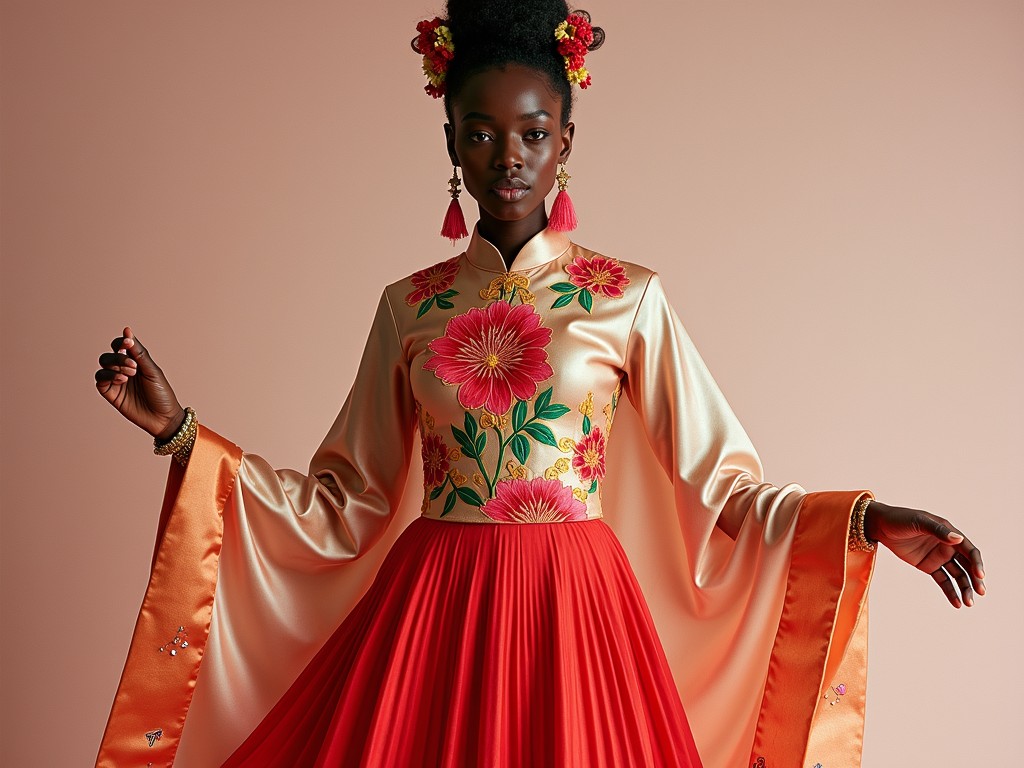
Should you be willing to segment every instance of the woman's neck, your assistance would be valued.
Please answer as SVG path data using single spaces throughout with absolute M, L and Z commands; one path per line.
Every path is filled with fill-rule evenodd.
M 481 209 L 478 227 L 479 234 L 494 245 L 499 251 L 508 270 L 524 245 L 547 226 L 547 215 L 543 204 L 524 219 L 515 221 L 503 221 L 494 218 Z

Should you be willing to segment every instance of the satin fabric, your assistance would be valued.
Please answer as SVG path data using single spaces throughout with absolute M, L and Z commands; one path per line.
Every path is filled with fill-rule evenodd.
M 162 741 L 177 766 L 218 766 L 269 711 L 366 591 L 395 539 L 419 515 L 443 521 L 499 525 L 472 501 L 492 493 L 488 468 L 501 466 L 500 479 L 555 479 L 572 493 L 574 519 L 604 519 L 621 542 L 646 597 L 705 766 L 859 766 L 866 663 L 867 592 L 875 555 L 846 552 L 846 528 L 853 505 L 866 490 L 809 492 L 794 483 L 777 486 L 765 480 L 760 459 L 671 306 L 658 273 L 636 262 L 605 258 L 548 229 L 527 242 L 507 272 L 498 251 L 475 230 L 466 252 L 384 287 L 352 389 L 306 472 L 272 468 L 255 453 L 243 452 L 224 505 L 171 502 L 172 516 L 195 520 L 218 538 L 208 519 L 224 515 L 220 567 L 197 588 L 215 601 L 208 635 L 199 632 L 200 671 L 180 677 L 181 695 L 195 687 L 183 731 L 155 700 L 134 700 L 166 724 Z M 512 304 L 530 303 L 550 333 L 543 362 L 534 355 L 527 378 L 550 373 L 531 394 L 534 411 L 541 392 L 550 386 L 550 401 L 569 410 L 549 422 L 554 441 L 533 440 L 525 463 L 501 448 L 502 417 L 459 401 L 484 395 L 468 387 L 454 357 L 436 371 L 423 367 L 438 354 L 437 338 L 456 337 L 464 320 L 494 321 L 472 314 L 513 296 Z M 444 436 L 450 482 L 438 496 L 423 480 L 438 473 L 437 454 L 416 456 L 416 433 L 422 450 L 427 436 Z M 112 713 L 98 765 L 124 764 L 104 757 L 108 743 L 134 743 L 143 766 L 153 752 Z M 476 459 L 455 446 L 453 427 L 467 431 L 466 411 L 473 411 L 480 432 L 493 436 Z M 594 451 L 577 451 L 597 427 L 608 440 L 602 479 L 592 482 Z M 168 493 L 212 482 L 195 466 L 199 451 L 181 477 L 169 476 Z M 558 304 L 575 277 L 592 295 Z M 207 427 L 196 440 L 212 450 L 226 442 Z M 130 696 L 136 680 L 126 670 L 117 696 Z M 519 324 L 516 331 L 540 345 L 539 329 Z M 488 402 L 503 404 L 502 392 L 491 388 Z M 163 623 L 179 625 L 169 605 Z M 507 319 L 526 323 L 526 309 Z

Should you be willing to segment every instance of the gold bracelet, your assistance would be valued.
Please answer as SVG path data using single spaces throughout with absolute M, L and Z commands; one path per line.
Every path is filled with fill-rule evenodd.
M 197 435 L 198 421 L 195 409 L 186 406 L 185 411 L 186 415 L 185 419 L 177 431 L 169 440 L 161 442 L 154 437 L 154 454 L 159 455 L 171 455 L 182 467 L 186 466 Z
M 864 528 L 865 512 L 872 499 L 869 495 L 864 495 L 855 505 L 851 514 L 848 541 L 848 550 L 870 552 L 876 549 L 875 543 L 867 539 Z

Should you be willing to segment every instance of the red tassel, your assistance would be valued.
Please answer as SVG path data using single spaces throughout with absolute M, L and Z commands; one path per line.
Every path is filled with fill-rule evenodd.
M 558 192 L 552 206 L 548 221 L 548 228 L 558 231 L 569 231 L 573 230 L 577 227 L 578 222 L 574 207 L 570 197 L 566 190 L 563 189 Z
M 468 232 L 462 209 L 456 196 L 451 201 L 446 214 L 440 234 L 444 237 L 451 239 L 453 246 L 457 240 L 468 236 Z

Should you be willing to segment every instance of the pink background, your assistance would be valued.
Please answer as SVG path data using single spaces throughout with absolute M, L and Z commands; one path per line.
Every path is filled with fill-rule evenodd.
M 807 490 L 872 488 L 880 500 L 947 515 L 984 549 L 991 592 L 972 609 L 953 610 L 929 578 L 882 552 L 871 596 L 871 659 L 865 766 L 996 765 L 1018 758 L 1024 589 L 1019 552 L 1024 315 L 1024 5 L 1018 2 L 915 2 L 633 3 L 587 0 L 609 42 L 589 60 L 595 83 L 579 100 L 571 189 L 582 222 L 577 242 L 660 270 L 682 319 L 757 446 L 773 483 L 800 482 Z M 168 459 L 153 457 L 149 438 L 120 417 L 94 390 L 97 357 L 129 323 L 203 422 L 276 465 L 304 468 L 345 397 L 381 286 L 453 253 L 437 233 L 447 201 L 441 107 L 423 93 L 419 61 L 409 48 L 416 21 L 439 10 L 433 3 L 5 1 L 2 7 L 2 472 L 2 764 L 16 766 L 91 765 L 125 656 L 145 583 Z

